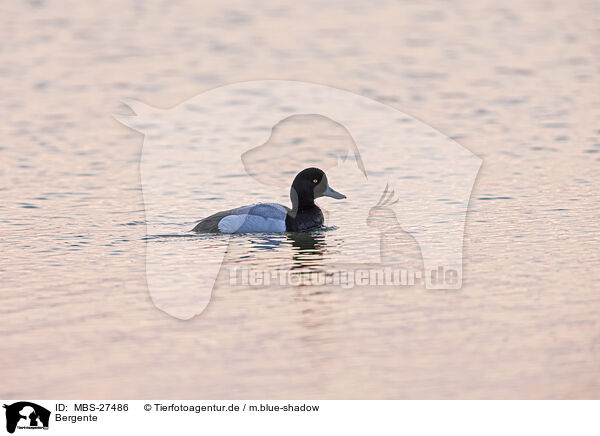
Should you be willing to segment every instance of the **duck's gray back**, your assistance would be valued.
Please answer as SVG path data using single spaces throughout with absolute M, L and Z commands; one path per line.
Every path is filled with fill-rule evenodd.
M 192 230 L 195 232 L 214 232 L 237 233 L 263 231 L 267 232 L 271 231 L 285 231 L 285 221 L 287 213 L 289 209 L 277 203 L 259 203 L 228 210 L 216 213 L 200 221 Z M 221 221 L 227 217 L 233 217 L 228 219 L 221 223 Z M 283 230 L 281 228 L 281 222 L 283 222 Z

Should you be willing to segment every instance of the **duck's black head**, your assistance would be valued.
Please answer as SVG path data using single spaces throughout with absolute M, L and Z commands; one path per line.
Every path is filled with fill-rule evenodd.
M 328 185 L 328 181 L 324 172 L 317 168 L 307 168 L 300 172 L 295 178 L 292 184 L 290 192 L 290 196 L 294 210 L 306 208 L 314 207 L 314 199 L 325 196 L 337 199 L 345 199 L 346 196 L 334 190 Z

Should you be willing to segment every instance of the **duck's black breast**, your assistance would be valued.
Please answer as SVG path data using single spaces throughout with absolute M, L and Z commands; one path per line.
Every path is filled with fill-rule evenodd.
M 316 206 L 312 208 L 300 210 L 295 213 L 292 211 L 288 211 L 286 218 L 286 231 L 303 231 L 317 228 L 323 225 L 324 221 L 322 211 Z

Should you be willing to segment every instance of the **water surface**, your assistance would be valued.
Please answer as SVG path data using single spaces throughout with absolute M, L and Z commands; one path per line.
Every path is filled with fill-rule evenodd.
M 412 4 L 373 2 L 235 3 L 104 2 L 94 5 L 66 1 L 5 3 L 0 14 L 0 110 L 3 122 L 0 150 L 1 302 L 1 398 L 596 398 L 600 389 L 600 229 L 598 192 L 600 148 L 596 2 L 511 2 L 500 5 L 467 2 Z M 428 123 L 485 160 L 473 191 L 465 236 L 464 287 L 457 291 L 429 291 L 418 286 L 396 289 L 386 287 L 230 286 L 228 273 L 220 275 L 211 303 L 202 315 L 185 322 L 170 317 L 153 306 L 145 282 L 145 252 L 148 244 L 160 244 L 172 251 L 197 249 L 200 239 L 185 234 L 197 216 L 193 206 L 165 224 L 163 233 L 147 238 L 139 169 L 142 136 L 116 122 L 110 115 L 124 110 L 118 100 L 129 96 L 166 109 L 208 89 L 233 82 L 274 78 L 321 83 L 377 99 Z M 325 230 L 305 238 L 292 235 L 241 235 L 234 237 L 225 263 L 304 272 L 322 268 L 363 236 L 355 234 L 360 225 L 348 214 Z M 248 185 L 246 174 L 216 174 L 223 192 L 202 193 L 199 186 L 189 186 L 190 198 L 221 208 L 265 200 L 287 203 L 287 189 Z M 315 142 L 321 133 L 343 142 L 335 127 L 314 119 L 286 126 L 279 140 Z M 407 244 L 407 258 L 415 261 L 413 242 L 400 234 L 386 244 Z M 281 168 L 282 180 L 293 175 L 293 168 Z M 322 200 L 333 212 L 343 204 Z M 355 248 L 357 263 L 369 254 Z M 216 236 L 213 244 L 229 243 L 223 236 Z

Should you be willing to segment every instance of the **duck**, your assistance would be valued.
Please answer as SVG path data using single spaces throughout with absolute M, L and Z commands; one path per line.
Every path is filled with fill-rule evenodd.
M 197 222 L 192 231 L 198 233 L 230 233 L 273 232 L 300 232 L 313 230 L 321 227 L 325 221 L 321 210 L 315 203 L 315 199 L 322 197 L 330 197 L 336 199 L 345 199 L 346 196 L 336 191 L 330 187 L 325 173 L 319 168 L 311 167 L 303 170 L 296 175 L 290 189 L 291 208 L 277 203 L 259 203 L 218 212 Z

